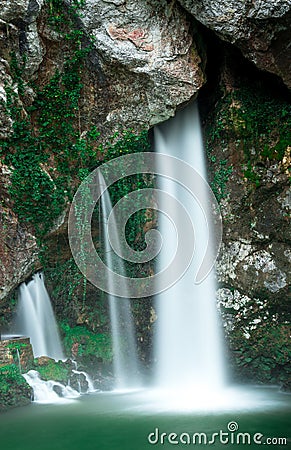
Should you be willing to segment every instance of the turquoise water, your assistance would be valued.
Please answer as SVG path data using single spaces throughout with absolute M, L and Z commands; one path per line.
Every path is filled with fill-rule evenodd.
M 84 396 L 65 404 L 33 404 L 29 406 L 15 409 L 1 415 L 0 426 L 1 449 L 11 450 L 140 450 L 154 448 L 162 449 L 206 447 L 223 448 L 257 448 L 262 445 L 266 445 L 270 448 L 291 448 L 291 395 L 277 393 L 276 389 L 249 388 L 248 390 L 241 390 L 231 403 L 219 410 L 218 406 L 212 409 L 209 405 L 203 407 L 202 402 L 197 406 L 199 410 L 195 410 L 195 405 L 186 404 L 175 399 L 160 397 L 154 392 L 147 391 L 132 393 L 97 393 Z M 199 445 L 197 435 L 195 444 L 180 443 L 179 439 L 185 442 L 187 435 L 192 436 L 195 432 L 205 433 L 208 443 Z M 249 433 L 251 442 L 237 444 L 237 432 Z M 286 445 L 267 444 L 266 438 L 288 438 Z M 261 444 L 257 444 L 253 442 L 254 435 L 259 433 L 264 436 L 260 437 Z M 210 443 L 213 433 L 220 433 L 221 429 L 223 442 L 220 442 L 220 436 L 215 436 L 214 443 Z M 148 439 L 149 433 L 154 433 L 151 438 L 156 444 L 149 444 Z M 238 425 L 239 430 L 231 432 L 227 428 Z M 178 444 L 168 443 L 169 433 L 177 433 L 169 438 Z

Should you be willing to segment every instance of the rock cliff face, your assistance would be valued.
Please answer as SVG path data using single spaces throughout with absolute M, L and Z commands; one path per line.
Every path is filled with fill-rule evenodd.
M 53 267 L 61 252 L 62 271 L 52 277 L 52 284 L 63 283 L 58 292 L 57 312 L 60 316 L 73 308 L 77 318 L 73 325 L 106 328 L 106 314 L 95 308 L 96 293 L 87 288 L 87 304 L 80 307 L 85 293 L 82 277 L 72 269 L 66 235 L 66 214 L 74 190 L 84 175 L 105 157 L 99 145 L 106 143 L 116 131 L 130 128 L 138 132 L 174 115 L 176 108 L 198 94 L 206 80 L 206 34 L 197 21 L 215 32 L 220 47 L 236 47 L 259 68 L 281 77 L 287 87 L 291 87 L 288 46 L 288 22 L 290 18 L 290 2 L 282 0 L 194 1 L 138 0 L 0 0 L 0 86 L 1 152 L 0 213 L 1 217 L 0 244 L 0 302 L 5 303 L 10 292 L 42 265 L 39 256 L 39 239 L 45 240 Z M 212 72 L 217 73 L 215 93 L 209 92 L 211 106 L 203 118 L 212 186 L 220 203 L 224 224 L 224 236 L 221 257 L 218 263 L 219 299 L 224 316 L 225 328 L 234 336 L 231 345 L 237 356 L 237 367 L 264 365 L 268 368 L 261 376 L 262 381 L 278 382 L 277 371 L 285 372 L 287 333 L 286 329 L 290 255 L 290 191 L 288 185 L 288 170 L 290 166 L 289 113 L 286 91 L 279 95 L 261 80 L 259 70 L 255 76 L 241 77 L 245 59 L 229 59 L 225 65 L 215 59 L 214 50 L 207 53 Z M 140 305 L 139 341 L 145 342 L 142 319 L 149 313 Z M 49 224 L 48 231 L 40 236 L 34 223 L 38 219 Z M 282 357 L 275 361 L 263 352 L 275 354 L 280 346 Z M 265 340 L 276 342 L 277 348 L 264 347 Z M 48 221 L 51 210 L 55 210 L 52 223 Z M 49 198 L 43 210 L 42 196 Z M 4 323 L 10 312 L 10 305 L 5 311 Z M 37 173 L 31 173 L 31 167 L 37 167 Z M 250 62 L 245 72 L 252 72 Z M 76 294 L 73 303 L 71 295 L 74 289 Z
M 148 2 L 98 1 L 88 0 L 79 17 L 75 19 L 75 28 L 84 30 L 85 35 L 93 36 L 94 44 L 89 59 L 89 77 L 87 91 L 97 89 L 86 99 L 97 115 L 99 123 L 112 121 L 129 126 L 136 124 L 140 127 L 151 125 L 165 119 L 174 114 L 176 106 L 187 100 L 196 93 L 203 83 L 203 73 L 200 66 L 201 62 L 187 17 L 178 6 L 169 6 L 166 1 L 157 2 L 153 1 Z M 12 85 L 9 67 L 9 52 L 14 51 L 19 56 L 25 53 L 26 61 L 23 74 L 24 81 L 39 80 L 41 76 L 46 78 L 62 67 L 64 55 L 56 51 L 55 47 L 62 47 L 63 36 L 52 27 L 48 15 L 49 2 L 34 0 L 12 0 L 2 5 L 0 15 L 2 30 L 1 62 L 2 81 Z M 56 2 L 69 8 L 74 2 Z M 8 130 L 12 120 L 3 118 Z M 27 96 L 33 97 L 33 92 L 27 87 Z M 5 101 L 5 92 L 2 84 L 2 94 Z M 84 36 L 82 45 L 86 44 Z
M 242 51 L 245 56 L 256 64 L 258 68 L 275 74 L 281 77 L 287 86 L 291 88 L 290 36 L 291 10 L 291 5 L 289 0 L 222 0 L 218 1 L 208 0 L 179 0 L 179 2 L 188 11 L 200 22 L 217 33 L 218 36 L 236 45 Z
M 1 137 L 4 142 L 13 135 L 15 128 L 15 118 L 11 117 L 11 97 L 14 107 L 19 109 L 21 117 L 29 120 L 33 125 L 34 118 L 28 110 L 36 98 L 36 90 L 44 88 L 57 71 L 62 73 L 73 42 L 79 37 L 80 51 L 90 46 L 82 73 L 82 89 L 76 114 L 80 135 L 84 135 L 94 124 L 102 133 L 101 142 L 118 129 L 142 129 L 173 116 L 177 106 L 195 95 L 204 82 L 203 63 L 195 41 L 195 30 L 189 23 L 187 16 L 178 5 L 169 5 L 167 1 L 98 1 L 88 0 L 78 16 L 71 7 L 79 2 L 32 0 L 6 0 L 0 2 L 0 75 L 0 97 Z M 35 232 L 16 216 L 9 192 L 14 167 L 2 163 L 1 193 L 2 238 L 0 248 L 1 267 L 0 276 L 0 298 L 5 298 L 13 288 L 39 266 Z M 42 164 L 39 170 L 48 172 L 49 166 Z M 35 122 L 33 126 L 37 134 L 38 126 Z
M 205 80 L 203 69 L 205 58 L 200 46 L 198 51 L 196 41 L 201 41 L 185 13 L 175 2 L 159 1 L 100 1 L 86 0 L 78 18 L 74 15 L 73 24 L 76 33 L 82 31 L 81 47 L 88 45 L 89 36 L 93 36 L 93 45 L 87 57 L 85 69 L 82 73 L 82 92 L 78 119 L 81 133 L 85 133 L 94 124 L 106 137 L 118 128 L 146 128 L 173 115 L 177 106 L 188 100 L 197 93 Z M 32 104 L 36 96 L 36 89 L 45 86 L 57 70 L 62 72 L 70 44 L 62 31 L 52 24 L 51 7 L 62 4 L 67 11 L 75 2 L 47 2 L 43 0 L 11 0 L 1 2 L 0 23 L 1 30 L 0 43 L 1 58 L 0 63 L 1 82 L 0 89 L 1 138 L 5 140 L 13 134 L 14 121 L 7 107 L 7 94 L 9 90 L 15 94 L 14 102 L 21 110 L 22 117 L 28 117 L 27 110 Z M 286 48 L 288 12 L 290 8 L 289 2 L 283 0 L 248 3 L 244 0 L 237 2 L 217 2 L 181 0 L 181 4 L 198 20 L 225 39 L 235 44 L 260 67 L 280 75 L 288 86 L 290 82 L 290 72 L 287 68 Z M 1 257 L 2 265 L 0 298 L 2 298 L 31 272 L 32 267 L 38 268 L 36 240 L 33 229 L 18 220 L 9 197 L 10 176 L 14 168 L 2 163 L 1 199 L 2 225 Z M 15 61 L 21 66 L 22 92 L 19 92 L 19 74 L 15 68 Z M 54 20 L 65 21 L 66 15 L 58 11 Z
M 226 51 L 220 77 L 220 93 L 206 120 L 205 131 L 212 187 L 219 201 L 224 225 L 223 242 L 217 266 L 218 290 L 218 301 L 220 305 L 225 329 L 239 375 L 265 382 L 281 383 L 287 388 L 290 375 L 287 363 L 289 353 L 288 348 L 289 295 L 290 277 L 290 223 L 291 195 L 289 182 L 291 161 L 290 132 L 290 104 L 287 99 L 288 91 L 274 85 L 274 80 L 262 77 L 236 54 L 228 55 Z

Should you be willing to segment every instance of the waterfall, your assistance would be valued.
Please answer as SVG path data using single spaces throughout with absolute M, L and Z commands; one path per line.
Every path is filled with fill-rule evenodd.
M 31 281 L 27 283 L 22 283 L 19 287 L 19 298 L 17 315 L 16 320 L 16 331 L 19 335 L 23 335 L 29 337 L 33 348 L 34 357 L 47 356 L 57 360 L 64 359 L 62 347 L 57 325 L 49 296 L 45 287 L 43 274 L 39 272 L 33 276 Z
M 96 390 L 94 387 L 93 381 L 92 380 L 88 374 L 84 371 L 80 371 L 76 369 L 74 369 L 71 371 L 75 374 L 80 376 L 80 375 L 84 376 L 85 379 L 88 385 L 88 387 L 86 393 L 96 392 Z M 80 380 L 79 383 L 79 393 L 82 393 L 82 390 Z
M 115 389 L 129 389 L 139 387 L 139 372 L 134 325 L 131 310 L 130 299 L 118 297 L 108 294 L 112 337 Z M 103 248 L 105 254 L 104 258 L 107 266 L 111 271 L 115 271 L 125 277 L 125 269 L 123 260 L 116 255 L 111 247 L 108 236 L 108 228 L 107 226 L 109 214 L 113 214 L 112 209 L 112 205 L 108 190 L 105 190 L 101 197 L 100 214 L 101 233 Z M 117 224 L 113 215 L 112 228 L 111 230 L 117 243 L 119 242 Z M 112 280 L 108 271 L 107 279 L 108 291 L 111 292 Z M 99 182 L 101 186 L 105 184 L 104 179 L 100 173 L 99 178 Z M 120 247 L 117 251 L 121 254 Z M 123 292 L 127 288 L 124 286 Z M 126 278 L 123 282 L 126 283 Z
M 20 374 L 22 373 L 22 369 L 21 365 L 20 354 L 18 347 L 16 350 L 17 361 Z
M 212 237 L 208 235 L 207 221 L 210 219 L 207 211 L 202 212 L 198 204 L 188 191 L 176 182 L 160 176 L 158 180 L 160 189 L 167 192 L 176 198 L 183 205 L 193 221 L 195 234 L 195 250 L 193 259 L 184 276 L 168 290 L 156 296 L 157 324 L 155 352 L 156 363 L 155 385 L 172 390 L 190 390 L 203 391 L 216 390 L 223 385 L 224 380 L 222 350 L 218 320 L 215 301 L 216 293 L 215 275 L 212 271 L 201 284 L 194 284 L 194 276 L 198 269 L 204 254 L 207 242 Z M 197 105 L 194 103 L 177 113 L 175 117 L 155 128 L 155 148 L 157 152 L 176 157 L 192 166 L 206 180 L 206 172 L 202 136 Z M 159 227 L 165 243 L 158 259 L 158 269 L 165 268 L 174 255 L 176 242 L 175 237 L 175 227 L 166 215 L 160 214 L 159 219 Z M 173 210 L 171 220 L 177 225 L 180 219 L 177 212 Z M 168 168 L 173 179 L 177 179 L 175 164 Z
M 23 375 L 28 384 L 33 388 L 34 397 L 34 401 L 38 403 L 54 403 L 62 401 L 65 399 L 73 399 L 79 397 L 80 395 L 77 391 L 68 386 L 63 385 L 63 384 L 56 381 L 52 380 L 45 381 L 41 379 L 39 374 L 36 370 L 31 370 Z

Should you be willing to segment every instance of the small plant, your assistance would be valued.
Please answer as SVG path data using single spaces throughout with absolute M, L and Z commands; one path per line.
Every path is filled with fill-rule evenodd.
M 242 82 L 238 88 L 221 97 L 216 106 L 215 111 L 207 126 L 206 133 L 207 154 L 211 163 L 210 169 L 213 174 L 213 182 L 215 194 L 220 197 L 220 191 L 215 187 L 221 180 L 225 178 L 221 167 L 217 170 L 215 163 L 217 149 L 226 148 L 231 145 L 235 146 L 241 161 L 243 177 L 251 184 L 254 189 L 258 188 L 261 183 L 261 175 L 258 166 L 267 167 L 282 160 L 287 151 L 291 141 L 291 106 L 285 99 L 273 97 L 258 84 L 246 85 Z
M 13 342 L 9 344 L 5 347 L 12 350 L 20 350 L 27 347 L 29 345 L 25 343 L 21 343 Z
M 213 179 L 211 183 L 211 187 L 215 195 L 218 202 L 222 201 L 221 200 L 227 196 L 227 188 L 226 190 L 227 183 L 231 174 L 232 174 L 233 170 L 232 166 L 228 166 L 227 164 L 227 160 L 225 159 L 219 161 L 219 165 L 218 169 L 215 170 L 214 173 Z

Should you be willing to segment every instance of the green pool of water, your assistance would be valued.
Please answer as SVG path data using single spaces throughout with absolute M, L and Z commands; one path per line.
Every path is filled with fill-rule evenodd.
M 97 393 L 83 396 L 69 403 L 59 404 L 33 404 L 29 406 L 12 410 L 0 416 L 0 448 L 4 450 L 140 450 L 154 448 L 164 449 L 181 448 L 246 448 L 255 449 L 263 445 L 268 448 L 291 448 L 291 395 L 277 393 L 277 389 L 254 388 L 246 390 L 241 390 L 234 400 L 220 408 L 216 405 L 212 408 L 207 401 L 203 408 L 203 400 L 195 406 L 190 395 L 189 405 L 170 396 L 159 397 L 155 392 L 147 391 L 127 393 Z M 191 440 L 191 444 L 187 443 L 188 435 Z M 237 437 L 240 431 L 244 436 Z M 193 444 L 193 435 L 197 433 Z M 286 437 L 286 441 L 278 440 Z M 148 439 L 150 435 L 151 444 Z

